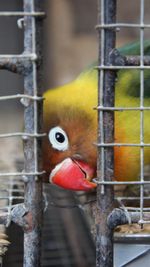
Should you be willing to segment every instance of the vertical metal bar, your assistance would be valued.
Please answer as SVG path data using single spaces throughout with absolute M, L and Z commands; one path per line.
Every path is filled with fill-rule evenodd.
M 29 176 L 25 188 L 25 204 L 29 212 L 27 216 L 29 227 L 24 234 L 24 267 L 31 267 L 40 266 L 41 246 L 41 233 L 42 211 L 42 183 L 38 176 L 32 175 L 34 176 Z M 24 54 L 33 53 L 39 57 L 40 53 L 40 43 L 41 39 L 40 32 L 40 26 L 37 27 L 37 23 L 39 24 L 42 22 L 31 16 L 24 16 Z M 39 168 L 40 157 L 39 153 L 41 144 L 37 138 L 27 138 L 24 142 L 25 168 L 25 172 L 37 172 Z M 25 126 L 25 132 L 32 133 L 36 134 L 39 130 L 38 118 L 41 123 L 42 112 L 41 114 L 41 107 L 38 106 L 37 101 L 29 102 L 29 106 L 25 108 L 24 116 Z M 41 76 L 40 72 L 40 68 L 37 68 L 37 63 L 33 60 L 31 67 L 25 76 L 24 81 L 24 93 L 30 95 L 37 96 L 39 90 L 40 85 L 39 80 Z M 35 7 L 34 0 L 24 0 L 24 12 L 30 12 L 35 11 Z M 40 7 L 40 0 L 36 0 L 36 11 L 39 11 Z
M 113 208 L 114 197 L 113 188 L 111 185 L 104 185 L 102 190 L 100 185 L 98 185 L 97 192 L 97 210 L 96 227 L 97 231 L 96 252 L 96 267 L 113 267 L 113 231 L 108 228 L 107 221 L 108 216 Z M 99 105 L 103 105 L 105 107 L 114 107 L 114 95 L 115 79 L 116 75 L 114 71 L 108 70 L 101 70 L 99 74 Z M 109 147 L 101 150 L 101 147 L 98 154 L 97 171 L 99 181 L 112 181 L 114 174 L 114 153 L 113 148 Z M 116 34 L 114 29 L 111 28 L 109 29 L 106 28 L 99 32 L 99 43 L 101 44 L 101 48 L 99 51 L 99 64 L 103 66 L 104 65 L 111 65 L 111 61 L 110 54 L 115 47 Z M 98 115 L 98 143 L 109 143 L 114 142 L 114 113 L 109 111 L 101 111 Z M 116 22 L 116 0 L 99 0 L 99 15 L 101 9 L 101 20 L 99 16 L 100 24 L 102 25 Z M 104 81 L 100 81 L 101 78 Z
M 144 63 L 144 30 L 142 27 L 140 30 L 140 66 L 142 67 Z M 143 107 L 144 105 L 144 71 L 142 68 L 140 71 L 140 107 Z M 142 183 L 144 180 L 144 147 L 141 147 L 140 150 L 140 179 Z M 143 144 L 144 144 L 144 113 L 142 109 L 140 112 L 140 143 Z M 144 185 L 140 185 L 140 221 L 143 221 L 143 210 L 144 202 L 143 204 L 144 198 Z M 141 0 L 140 5 L 140 21 L 141 27 L 144 23 L 144 0 Z

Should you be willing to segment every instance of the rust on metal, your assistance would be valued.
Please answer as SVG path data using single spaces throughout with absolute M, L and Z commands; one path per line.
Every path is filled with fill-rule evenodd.
M 27 220 L 28 230 L 24 232 L 24 267 L 29 267 L 40 266 L 41 256 L 41 239 L 42 217 L 42 182 L 41 178 L 36 175 L 29 175 L 28 180 L 25 184 L 25 188 L 24 203 L 28 210 L 28 214 L 27 214 L 25 219 Z M 40 96 L 41 84 L 41 76 L 42 62 L 40 61 L 41 57 L 41 40 L 42 42 L 41 34 L 42 20 L 38 18 L 28 16 L 24 16 L 24 54 L 36 54 L 39 61 L 38 62 L 32 61 L 32 66 L 25 75 L 24 80 L 24 93 L 28 95 L 35 96 Z M 24 165 L 25 172 L 32 172 L 37 173 L 41 168 L 41 139 L 35 138 L 29 138 L 24 141 L 24 149 L 25 167 Z M 32 133 L 40 133 L 42 125 L 42 102 L 35 101 L 30 103 L 30 105 L 25 108 L 24 112 L 25 132 Z M 40 11 L 41 7 L 41 1 L 39 0 L 34 1 L 28 0 L 24 0 L 24 12 L 29 12 Z
M 118 49 L 114 48 L 112 51 L 111 50 L 110 57 L 112 65 L 117 66 L 140 66 L 141 64 L 141 57 L 137 55 L 136 56 L 134 55 L 135 56 L 129 55 L 131 56 L 126 55 L 126 56 L 121 54 Z M 149 66 L 150 64 L 150 56 L 143 56 L 143 66 Z
M 130 224 L 133 223 L 138 223 L 140 219 L 140 212 L 133 212 L 118 208 L 115 208 L 108 217 L 107 222 L 108 225 L 110 229 L 114 230 L 118 225 Z M 149 220 L 150 222 L 150 212 L 144 212 L 143 217 L 144 220 Z
M 33 223 L 33 216 L 31 211 L 29 212 L 24 216 L 25 224 L 23 228 L 24 230 L 24 232 L 31 232 L 35 227 L 35 225 Z
M 113 231 L 108 227 L 107 220 L 108 215 L 110 214 L 113 208 L 114 202 L 114 195 L 113 188 L 110 184 L 102 186 L 98 185 L 97 190 L 97 202 L 96 225 L 97 235 L 96 246 L 96 267 L 113 267 Z M 104 70 L 99 72 L 99 105 L 101 104 L 101 100 L 104 107 L 114 107 L 114 90 L 115 86 L 116 72 L 112 70 Z M 99 65 L 103 64 L 106 66 L 113 64 L 112 52 L 115 47 L 116 36 L 116 32 L 112 28 L 108 29 L 103 29 L 101 34 L 101 30 L 99 30 L 99 43 L 101 44 L 99 56 Z M 98 147 L 97 175 L 99 180 L 103 179 L 109 182 L 113 180 L 114 160 L 114 155 L 112 147 L 107 147 L 102 150 Z M 104 143 L 110 143 L 114 142 L 114 113 L 109 111 L 103 111 L 103 114 L 98 111 L 98 143 L 102 143 L 102 137 Z M 101 15 L 100 22 L 108 24 L 116 22 L 116 0 L 100 0 L 99 3 L 99 17 Z M 103 78 L 103 88 L 101 88 L 100 79 Z M 103 94 L 100 94 L 101 90 L 103 90 Z M 103 178 L 102 175 L 102 170 L 103 172 Z
M 0 69 L 5 69 L 10 71 L 16 73 L 23 75 L 25 75 L 29 70 L 30 68 L 31 70 L 32 64 L 32 58 L 31 56 L 25 57 L 23 55 L 19 55 L 19 57 L 12 55 L 13 56 L 6 57 L 4 56 L 0 57 Z
M 33 230 L 35 226 L 33 223 L 33 217 L 32 212 L 27 209 L 24 204 L 23 202 L 22 204 L 14 205 L 16 206 L 12 209 L 11 216 L 11 220 L 21 227 L 23 228 L 24 232 L 29 232 Z

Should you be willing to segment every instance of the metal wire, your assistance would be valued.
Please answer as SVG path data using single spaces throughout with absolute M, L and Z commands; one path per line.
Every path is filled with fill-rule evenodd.
M 99 0 L 100 6 L 99 15 L 101 15 L 101 19 L 99 23 L 96 27 L 101 37 L 100 42 L 100 59 L 99 66 L 94 67 L 99 71 L 99 102 L 97 107 L 93 108 L 98 111 L 98 119 L 99 123 L 98 142 L 93 143 L 95 144 L 100 152 L 98 156 L 98 165 L 100 162 L 100 169 L 98 169 L 98 178 L 93 179 L 94 182 L 101 186 L 101 194 L 98 195 L 98 205 L 102 202 L 105 197 L 107 187 L 121 186 L 124 185 L 135 186 L 139 189 L 136 197 L 130 196 L 125 196 L 121 198 L 115 196 L 115 198 L 120 204 L 124 211 L 120 214 L 114 211 L 116 210 L 112 210 L 112 214 L 115 214 L 113 219 L 116 220 L 115 226 L 117 226 L 119 222 L 130 223 L 134 222 L 138 223 L 142 226 L 145 224 L 150 224 L 150 209 L 145 203 L 150 200 L 149 196 L 145 195 L 145 190 L 146 186 L 150 185 L 150 180 L 145 177 L 144 168 L 144 149 L 150 147 L 150 143 L 144 141 L 144 111 L 149 111 L 150 107 L 144 105 L 144 71 L 150 69 L 150 64 L 148 60 L 148 56 L 144 55 L 144 30 L 150 28 L 150 24 L 144 24 L 144 7 L 145 2 L 144 0 L 140 0 L 140 23 L 114 23 L 107 18 L 109 6 L 114 4 L 115 1 L 109 1 Z M 108 71 L 117 71 L 119 70 L 139 70 L 140 86 L 140 101 L 139 106 L 128 106 L 130 107 L 123 106 L 115 107 L 110 105 L 104 104 L 104 94 L 107 84 L 109 84 L 109 92 L 111 95 L 112 81 L 105 80 L 105 76 Z M 111 162 L 111 158 L 105 158 L 105 150 L 116 147 L 131 147 L 139 148 L 140 158 L 140 167 L 139 180 L 133 180 L 139 178 L 134 176 L 132 181 L 126 181 L 126 177 L 120 177 L 120 181 L 108 181 L 106 177 L 107 162 L 105 161 Z M 107 138 L 105 128 L 106 121 L 104 120 L 104 116 L 108 111 L 111 115 L 115 112 L 124 112 L 127 111 L 131 111 L 130 116 L 132 116 L 132 111 L 139 112 L 140 121 L 139 129 L 140 127 L 139 136 L 139 142 L 130 141 L 132 142 L 106 142 Z M 115 61 L 115 56 L 117 57 L 117 53 L 115 54 L 115 48 L 111 52 L 114 58 L 114 64 L 110 58 L 107 63 L 107 55 L 105 55 L 106 47 L 106 42 L 111 43 L 112 39 L 112 31 L 116 32 L 122 29 L 120 28 L 136 28 L 140 30 L 140 52 L 139 56 L 122 56 L 118 51 L 118 57 L 122 58 L 122 61 Z M 102 244 L 102 248 L 104 255 L 98 254 L 97 261 L 100 263 L 95 266 L 113 266 L 109 263 L 104 262 L 104 258 L 107 258 L 107 252 Z M 99 240 L 107 236 L 111 244 L 111 233 L 109 237 L 104 232 L 100 235 Z M 96 221 L 101 222 L 100 216 L 96 214 Z M 128 207 L 127 205 L 128 201 L 132 202 L 133 207 Z M 138 207 L 133 206 L 136 199 Z M 109 138 L 112 133 L 111 130 L 108 134 Z M 104 210 L 103 217 L 105 213 L 109 210 Z M 105 221 L 105 223 L 108 223 L 109 219 Z M 108 248 L 110 253 L 112 249 Z M 108 199 L 111 196 L 107 195 Z M 113 172 L 113 169 L 109 170 Z M 121 204 L 123 200 L 124 204 Z M 112 9 L 113 14 L 114 10 Z M 147 215 L 145 216 L 146 211 Z
M 127 111 L 139 111 L 150 110 L 150 107 L 143 107 L 145 106 L 137 107 L 107 107 L 100 106 L 93 108 L 95 109 L 105 111 L 122 111 L 120 112 Z
M 24 53 L 19 55 L 11 54 L 6 55 L 8 54 L 5 55 L 3 54 L 4 55 L 0 55 L 0 60 L 11 59 L 11 60 L 18 59 L 22 59 L 20 60 L 24 59 L 28 59 L 33 61 L 37 60 L 37 55 L 34 53 Z M 3 61 L 2 62 L 3 64 Z
M 21 177 L 26 176 L 31 176 L 29 175 L 39 176 L 43 175 L 45 172 L 46 171 L 37 172 L 39 171 L 36 171 L 32 172 L 14 172 L 4 173 L 0 173 L 0 177 L 4 177 L 7 176 L 5 177 L 10 176 L 23 176 Z
M 109 182 L 105 181 L 98 181 L 97 179 L 93 179 L 94 182 L 98 184 L 105 185 L 141 185 L 141 186 L 143 185 L 150 184 L 150 181 L 143 181 L 145 180 L 141 181 L 113 181 Z M 123 178 L 122 180 L 124 180 Z
M 147 143 L 93 143 L 99 147 L 150 147 L 150 144 L 149 143 L 145 144 Z
M 150 66 L 141 65 L 139 66 L 118 66 L 112 65 L 108 66 L 110 65 L 106 66 L 102 65 L 101 66 L 97 66 L 97 68 L 95 65 L 95 70 L 96 68 L 100 70 L 102 69 L 105 70 L 121 70 L 125 69 L 123 70 L 128 70 L 132 69 L 139 70 L 150 69 Z
M 33 96 L 22 94 L 18 94 L 16 95 L 2 96 L 0 96 L 0 101 L 2 101 L 14 99 L 20 99 L 20 100 L 25 99 L 34 100 L 32 101 L 36 100 L 34 101 L 40 101 L 45 99 L 42 97 L 37 96 Z
M 17 12 L 11 11 L 13 12 L 0 12 L 0 16 L 5 16 L 3 17 L 7 16 L 6 17 L 10 16 L 8 17 L 15 16 L 22 16 L 20 17 L 24 16 L 28 16 L 32 17 L 30 16 L 35 17 L 43 17 L 41 16 L 45 17 L 45 12 L 33 12 L 35 11 L 29 12 Z
M 149 27 L 150 25 L 144 25 L 144 0 L 141 0 L 140 5 L 140 24 L 128 24 L 124 23 L 108 24 L 104 24 L 104 20 L 101 20 L 101 25 L 97 25 L 96 28 L 101 30 L 101 55 L 102 59 L 100 64 L 102 65 L 95 67 L 100 70 L 101 76 L 100 78 L 103 80 L 103 71 L 105 70 L 136 69 L 140 70 L 140 107 L 104 107 L 102 103 L 97 107 L 93 108 L 100 111 L 101 120 L 103 121 L 103 112 L 108 111 L 116 111 L 120 112 L 127 111 L 140 111 L 140 143 L 104 143 L 103 132 L 103 127 L 101 123 L 101 143 L 96 143 L 94 144 L 101 148 L 103 152 L 105 147 L 140 147 L 140 181 L 124 181 L 123 176 L 120 182 L 114 181 L 108 182 L 103 179 L 104 175 L 101 176 L 102 180 L 100 181 L 94 178 L 94 182 L 102 185 L 102 191 L 103 189 L 103 185 L 140 185 L 140 218 L 139 223 L 149 223 L 143 219 L 144 201 L 144 185 L 150 184 L 150 181 L 145 181 L 144 176 L 144 147 L 150 147 L 150 143 L 144 143 L 144 110 L 150 110 L 150 107 L 144 107 L 144 70 L 150 68 L 150 66 L 144 66 L 144 28 Z M 104 30 L 114 28 L 120 27 L 136 27 L 140 28 L 140 66 L 107 66 L 104 64 L 103 55 L 104 45 L 103 40 Z M 101 154 L 101 165 L 104 169 L 104 159 L 102 151 Z M 103 87 L 102 80 L 101 82 L 101 92 Z M 102 7 L 103 9 L 104 4 L 101 0 Z M 103 97 L 103 93 L 101 93 L 101 97 Z M 103 18 L 103 13 L 102 16 Z
M 146 66 L 144 63 L 144 29 L 150 28 L 150 24 L 144 24 L 144 0 L 141 0 L 140 5 L 141 14 L 140 17 L 140 23 L 136 24 L 124 23 L 105 23 L 104 8 L 105 0 L 101 0 L 101 23 L 96 26 L 97 29 L 101 29 L 101 58 L 100 65 L 96 67 L 100 73 L 100 82 L 99 86 L 100 90 L 99 95 L 99 104 L 96 108 L 99 112 L 99 118 L 102 123 L 104 120 L 104 112 L 111 111 L 123 112 L 126 111 L 139 111 L 140 115 L 140 132 L 139 143 L 105 143 L 103 123 L 100 124 L 99 134 L 100 136 L 100 142 L 95 143 L 100 149 L 100 180 L 94 179 L 94 182 L 101 185 L 101 195 L 104 196 L 106 192 L 106 186 L 123 185 L 140 185 L 140 193 L 139 197 L 122 197 L 121 200 L 140 200 L 140 207 L 129 207 L 125 206 L 125 210 L 128 215 L 128 221 L 131 221 L 128 212 L 131 211 L 138 211 L 140 214 L 139 224 L 148 224 L 150 221 L 144 219 L 144 212 L 150 211 L 150 208 L 144 208 L 144 201 L 149 198 L 144 195 L 144 185 L 149 185 L 150 181 L 146 181 L 144 177 L 144 147 L 150 147 L 150 143 L 144 143 L 144 110 L 150 110 L 150 107 L 145 107 L 143 98 L 144 96 L 144 70 L 150 69 L 150 66 Z M 12 16 L 27 17 L 31 18 L 32 37 L 30 41 L 30 46 L 22 55 L 0 55 L 0 64 L 4 65 L 4 60 L 21 60 L 27 60 L 31 61 L 32 67 L 32 77 L 33 95 L 26 94 L 22 94 L 6 96 L 1 96 L 0 101 L 12 100 L 13 99 L 18 99 L 22 100 L 23 105 L 28 108 L 31 103 L 33 110 L 33 115 L 34 126 L 31 132 L 21 132 L 0 134 L 0 138 L 21 137 L 24 141 L 28 141 L 33 138 L 31 145 L 33 149 L 34 158 L 34 162 L 32 171 L 12 172 L 8 172 L 0 173 L 0 180 L 4 177 L 8 177 L 11 179 L 4 182 L 6 186 L 10 185 L 10 189 L 6 190 L 1 190 L 1 193 L 6 193 L 6 196 L 0 198 L 0 200 L 9 200 L 9 203 L 4 205 L 0 210 L 4 211 L 5 209 L 8 216 L 7 225 L 10 223 L 12 208 L 16 205 L 12 204 L 14 200 L 18 200 L 23 201 L 24 196 L 16 196 L 16 193 L 23 193 L 25 190 L 18 189 L 14 189 L 14 185 L 22 186 L 23 182 L 28 183 L 32 175 L 37 180 L 45 171 L 39 171 L 38 149 L 38 140 L 46 135 L 38 132 L 38 103 L 44 99 L 38 96 L 37 75 L 37 61 L 38 57 L 36 49 L 36 27 L 35 25 L 37 17 L 45 16 L 44 12 L 35 12 L 34 1 L 31 1 L 31 12 L 0 12 L 0 16 Z M 109 70 L 140 70 L 140 103 L 139 107 L 105 107 L 103 101 L 104 95 L 103 91 L 104 85 L 104 73 Z M 121 28 L 136 28 L 140 29 L 140 66 L 129 66 L 109 65 L 105 64 L 104 52 L 105 44 L 105 31 L 113 29 L 117 31 Z M 123 176 L 121 182 L 115 181 L 105 181 L 105 149 L 115 147 L 140 147 L 140 181 L 124 181 Z M 26 190 L 26 195 L 25 197 L 27 205 L 28 203 L 28 193 Z M 24 100 L 31 100 L 32 103 L 29 102 Z M 31 264 L 25 266 L 33 266 Z M 29 253 L 30 247 L 28 251 Z
M 105 24 L 104 23 L 96 25 L 96 29 L 108 29 L 113 28 L 117 30 L 119 30 L 119 28 L 136 28 L 141 29 L 150 28 L 150 24 L 144 24 L 144 22 L 139 24 L 129 23 L 117 23 L 113 24 L 115 23 Z
M 40 27 L 41 21 L 37 19 L 45 17 L 45 13 L 37 11 L 35 10 L 40 10 L 40 1 L 28 0 L 24 0 L 24 12 L 0 12 L 0 17 L 21 17 L 21 19 L 17 22 L 19 27 L 24 29 L 24 52 L 19 55 L 10 54 L 0 55 L 0 69 L 6 69 L 13 72 L 25 75 L 24 79 L 25 87 L 24 94 L 20 94 L 5 96 L 0 96 L 0 101 L 15 100 L 19 99 L 24 107 L 24 112 L 25 132 L 0 133 L 0 138 L 6 138 L 21 137 L 24 143 L 24 161 L 25 165 L 23 171 L 11 171 L 9 172 L 6 170 L 0 173 L 0 180 L 3 181 L 3 185 L 0 189 L 0 221 L 7 226 L 12 220 L 17 223 L 25 229 L 28 226 L 31 230 L 25 232 L 24 245 L 24 266 L 40 266 L 40 246 L 41 230 L 42 200 L 41 179 L 38 178 L 45 172 L 41 170 L 39 165 L 40 145 L 39 139 L 46 135 L 40 131 L 39 120 L 41 121 L 41 115 L 40 102 L 41 104 L 44 98 L 39 95 L 40 79 L 40 67 L 37 68 L 41 54 L 40 42 L 41 38 L 40 33 L 40 28 L 37 27 L 37 22 Z M 26 219 L 26 224 L 21 217 L 25 214 L 31 216 L 33 220 Z M 25 202 L 25 208 L 19 204 Z M 7 176 L 7 181 L 3 179 Z M 13 202 L 17 201 L 17 205 Z
M 35 138 L 40 138 L 45 136 L 47 134 L 43 133 L 44 134 L 34 133 L 35 134 L 20 132 L 16 132 L 14 133 L 10 133 L 6 134 L 8 133 L 4 134 L 0 134 L 0 138 L 4 138 L 15 137 L 19 137 L 19 136 L 23 138 L 21 139 L 28 139 L 28 137 Z
M 14 201 L 16 201 L 22 203 L 24 199 L 24 189 L 23 191 L 24 185 L 23 180 L 19 179 L 20 184 L 15 180 L 14 180 L 12 176 L 9 176 L 8 180 L 7 178 L 7 183 L 3 184 L 3 187 L 6 189 L 0 189 L 0 196 L 1 194 L 0 201 L 0 216 L 5 213 L 6 217 L 7 215 L 6 226 L 8 227 L 11 221 L 10 219 L 11 217 L 11 212 L 13 207 L 15 206 Z M 15 189 L 14 185 L 15 186 L 17 186 L 21 187 L 21 188 Z M 5 187 L 7 184 L 7 190 Z M 19 192 L 19 197 L 18 195 Z M 22 188 L 22 190 L 20 189 Z
M 104 69 L 99 69 L 100 71 L 100 83 L 99 99 L 100 105 L 103 106 L 103 97 L 104 79 Z M 103 28 L 101 31 L 101 61 L 100 63 L 102 67 L 104 64 L 104 48 L 105 42 L 104 37 L 105 33 Z M 101 147 L 100 158 L 101 158 L 100 162 L 101 166 L 101 181 L 104 182 L 104 149 L 105 148 Z M 104 4 L 102 0 L 101 2 L 101 24 L 105 23 L 104 22 Z M 104 136 L 103 125 L 101 122 L 100 127 L 100 133 L 101 143 L 104 143 Z M 100 121 L 103 122 L 103 111 L 100 111 L 99 115 L 100 117 Z M 101 188 L 101 193 L 104 194 L 104 189 L 103 184 Z
M 144 158 L 144 147 L 141 147 L 140 150 L 140 179 L 142 184 L 140 186 L 140 219 L 139 223 L 143 222 L 143 215 L 144 197 Z M 140 72 L 140 106 L 144 106 L 144 70 L 141 69 Z M 141 67 L 143 65 L 144 49 L 144 30 L 142 27 L 140 30 L 140 63 Z M 144 114 L 142 110 L 140 112 L 140 142 L 143 143 L 144 143 Z M 143 24 L 144 24 L 144 0 L 141 0 L 140 3 L 140 23 Z
M 113 174 L 113 149 L 110 147 L 98 146 L 97 172 L 98 178 L 98 184 L 101 184 L 101 188 L 99 185 L 97 188 L 97 197 L 96 230 L 96 267 L 102 267 L 106 266 L 109 267 L 113 265 L 113 234 L 106 222 L 108 214 L 110 213 L 113 207 L 113 188 L 105 185 L 105 181 L 109 182 L 112 178 Z M 111 30 L 107 31 L 102 27 L 100 32 L 99 30 L 99 42 L 100 46 L 99 51 L 100 51 L 98 59 L 100 65 L 101 66 L 97 67 L 98 71 L 98 106 L 114 106 L 114 90 L 115 72 L 110 72 L 110 70 L 104 67 L 110 64 L 112 65 L 110 61 L 109 55 L 114 48 L 115 48 L 116 32 Z M 114 114 L 103 110 L 98 110 L 98 144 L 108 143 L 113 141 L 114 129 L 114 125 L 113 120 Z M 102 25 L 109 22 L 110 23 L 115 21 L 116 17 L 116 0 L 111 1 L 107 0 L 100 0 L 99 3 L 99 20 Z M 110 97 L 108 99 L 108 93 Z

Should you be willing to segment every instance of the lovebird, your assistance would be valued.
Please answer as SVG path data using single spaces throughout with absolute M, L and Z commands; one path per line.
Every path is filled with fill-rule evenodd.
M 52 183 L 66 189 L 78 191 L 88 191 L 96 188 L 96 184 L 92 180 L 96 175 L 97 150 L 94 144 L 97 140 L 97 111 L 93 109 L 97 105 L 98 91 L 98 73 L 94 64 L 79 75 L 74 81 L 59 87 L 49 90 L 44 93 L 44 131 L 48 134 L 43 143 L 43 154 L 44 168 L 46 171 L 46 179 Z M 140 101 L 140 70 L 128 70 L 119 70 L 117 74 L 117 79 L 115 87 L 115 107 L 138 107 L 142 105 L 146 107 L 150 107 L 150 70 L 144 70 L 144 99 L 142 104 Z M 114 180 L 119 181 L 131 181 L 139 179 L 140 169 L 140 147 L 124 146 L 126 147 L 114 147 Z M 140 110 L 126 110 L 124 111 L 115 111 L 115 125 L 114 142 L 119 143 L 131 143 L 136 144 L 140 143 Z M 140 43 L 132 43 L 118 49 L 122 55 L 140 55 Z M 144 138 L 143 142 L 150 143 L 150 123 L 149 110 L 144 110 L 144 128 L 143 132 Z M 150 147 L 144 147 L 144 165 L 150 164 Z M 150 46 L 149 41 L 145 41 L 144 46 L 144 55 L 150 55 Z

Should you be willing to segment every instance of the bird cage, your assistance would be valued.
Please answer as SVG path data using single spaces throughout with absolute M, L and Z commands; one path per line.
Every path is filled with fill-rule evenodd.
M 0 216 L 1 224 L 7 226 L 13 221 L 19 225 L 24 229 L 24 266 L 38 266 L 40 263 L 40 250 L 41 228 L 42 206 L 42 183 L 40 177 L 43 172 L 40 166 L 40 155 L 38 151 L 41 145 L 41 138 L 43 137 L 43 133 L 41 133 L 39 121 L 41 118 L 42 103 L 43 99 L 40 94 L 41 78 L 41 43 L 41 20 L 45 14 L 41 10 L 41 1 L 24 1 L 23 2 L 23 11 L 16 11 L 0 12 L 1 17 L 17 17 L 18 26 L 24 31 L 24 51 L 20 54 L 0 54 L 0 68 L 4 70 L 8 70 L 12 72 L 20 74 L 24 77 L 24 93 L 0 97 L 0 101 L 6 101 L 16 99 L 20 100 L 20 101 L 24 107 L 24 131 L 5 133 L 0 134 L 0 138 L 5 140 L 7 138 L 12 141 L 13 138 L 21 138 L 24 145 L 24 166 L 21 170 L 15 171 L 15 168 L 11 169 L 5 169 L 0 173 L 1 183 L 1 212 Z M 5 238 L 4 227 L 2 227 L 2 242 L 1 255 L 5 250 L 8 242 Z M 10 156 L 15 157 L 15 155 Z
M 97 249 L 96 266 L 113 266 L 113 251 L 115 236 L 118 243 L 118 235 L 113 233 L 117 226 L 126 224 L 131 225 L 134 223 L 140 224 L 141 228 L 146 227 L 150 223 L 149 204 L 149 197 L 146 193 L 145 189 L 148 185 L 149 181 L 144 174 L 144 164 L 145 148 L 150 146 L 149 142 L 145 142 L 144 133 L 144 112 L 149 110 L 149 106 L 145 106 L 144 97 L 144 71 L 149 68 L 149 57 L 144 55 L 144 32 L 145 28 L 149 28 L 149 24 L 144 23 L 145 19 L 144 15 L 145 5 L 145 0 L 140 0 L 140 23 L 134 23 L 116 22 L 117 10 L 117 1 L 107 1 L 101 0 L 99 3 L 99 23 L 96 28 L 98 29 L 99 35 L 100 50 L 98 72 L 99 70 L 99 103 L 97 108 L 98 112 L 99 125 L 98 134 L 98 142 L 97 144 L 99 153 L 98 160 L 98 172 L 99 178 L 96 180 L 98 185 L 97 194 L 97 212 L 96 216 L 97 226 Z M 115 266 L 141 266 L 141 264 L 148 264 L 147 259 L 144 262 L 143 253 L 149 253 L 150 246 L 146 246 L 149 237 L 149 231 L 143 235 L 139 231 L 137 235 L 131 234 L 133 230 L 129 231 L 130 235 L 125 235 L 126 229 L 123 235 L 120 235 L 129 247 L 129 250 L 121 245 L 121 238 L 119 244 L 115 250 Z M 116 73 L 120 70 L 128 70 L 139 70 L 140 84 L 140 99 L 139 106 L 120 106 L 115 107 L 115 91 Z M 140 156 L 140 172 L 138 181 L 134 181 L 135 177 L 130 181 L 125 181 L 125 176 L 120 182 L 114 180 L 114 152 L 117 147 L 124 149 L 127 147 L 138 147 Z M 129 117 L 136 111 L 139 112 L 140 119 L 139 142 L 122 142 L 118 143 L 114 139 L 114 120 L 116 112 L 130 112 Z M 125 28 L 137 28 L 140 32 L 140 54 L 136 56 L 125 56 L 120 54 L 116 49 L 116 32 Z M 128 185 L 132 187 L 139 187 L 138 192 L 136 196 L 132 195 L 120 198 L 115 191 L 115 186 L 120 186 L 122 185 Z M 142 246 L 135 249 L 135 245 L 143 241 L 145 235 L 145 247 L 142 253 L 137 250 L 142 251 Z M 114 199 L 117 199 L 119 203 L 119 208 L 114 208 Z M 125 258 L 123 256 L 125 252 Z
M 126 23 L 121 21 L 117 22 L 117 0 L 98 0 L 98 23 L 96 27 L 99 38 L 99 51 L 97 69 L 99 79 L 98 84 L 98 107 L 93 107 L 98 114 L 98 136 L 96 144 L 98 153 L 97 162 L 97 176 L 94 180 L 97 185 L 97 193 L 87 195 L 82 193 L 77 194 L 42 184 L 42 176 L 45 172 L 42 168 L 41 149 L 42 138 L 46 136 L 42 131 L 42 104 L 44 100 L 41 95 L 42 81 L 41 71 L 43 67 L 42 62 L 41 39 L 42 22 L 45 15 L 42 9 L 40 0 L 23 0 L 23 11 L 0 11 L 0 18 L 16 18 L 18 27 L 23 31 L 24 49 L 23 53 L 17 54 L 0 54 L 0 69 L 10 71 L 23 77 L 24 93 L 4 95 L 0 96 L 1 103 L 8 101 L 19 100 L 24 110 L 23 120 L 24 130 L 20 131 L 2 132 L 0 136 L 4 147 L 6 141 L 9 146 L 9 152 L 14 160 L 8 165 L 2 167 L 0 173 L 1 186 L 0 191 L 0 252 L 1 266 L 3 262 L 3 255 L 10 245 L 6 235 L 6 227 L 9 231 L 12 222 L 20 226 L 21 232 L 17 229 L 16 235 L 21 245 L 21 252 L 23 256 L 23 267 L 46 266 L 58 266 L 107 267 L 140 266 L 148 263 L 150 257 L 149 232 L 150 217 L 149 208 L 149 166 L 144 167 L 145 148 L 150 147 L 150 143 L 144 141 L 144 113 L 149 111 L 150 107 L 145 105 L 144 98 L 144 72 L 150 68 L 150 58 L 144 54 L 144 30 L 150 28 L 150 24 L 145 23 L 145 0 L 139 0 L 140 14 L 140 23 Z M 140 79 L 140 99 L 139 106 L 115 106 L 115 86 L 117 78 L 117 73 L 121 70 L 138 70 Z M 125 181 L 124 176 L 121 182 L 114 180 L 115 165 L 114 160 L 114 151 L 117 147 L 124 149 L 128 147 L 139 149 L 140 157 L 140 167 L 139 180 Z M 114 139 L 115 123 L 115 114 L 126 112 L 131 116 L 136 111 L 139 115 L 139 129 L 140 135 L 138 143 L 132 142 L 118 142 Z M 138 29 L 140 33 L 140 55 L 123 55 L 116 47 L 116 34 L 126 29 Z M 18 141 L 16 141 L 15 150 L 11 151 L 12 140 L 22 140 L 24 153 L 21 159 L 16 158 L 18 151 Z M 84 212 L 88 212 L 93 231 L 92 238 Z M 80 22 L 75 30 L 76 34 L 79 30 Z M 45 210 L 49 210 L 49 217 L 45 214 Z M 79 226 L 71 229 L 70 224 Z M 95 221 L 91 220 L 91 210 Z M 6 151 L 2 152 L 7 159 Z M 78 242 L 79 234 L 82 241 Z M 66 243 L 66 234 L 67 233 L 68 243 Z

